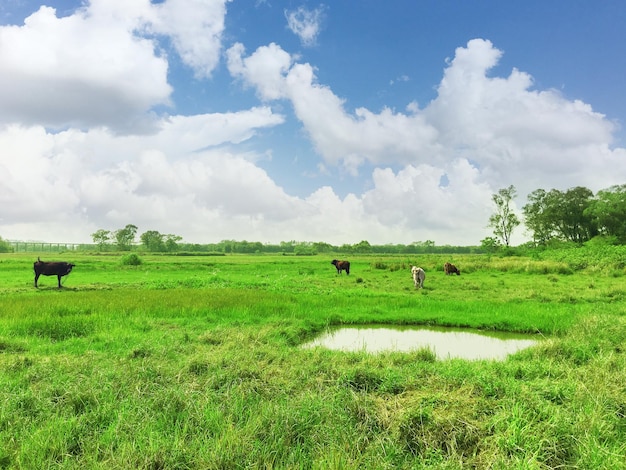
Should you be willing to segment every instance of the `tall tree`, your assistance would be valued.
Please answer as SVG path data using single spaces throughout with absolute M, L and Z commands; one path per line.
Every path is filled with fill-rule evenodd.
M 129 251 L 135 238 L 136 233 L 138 228 L 134 225 L 128 224 L 122 229 L 117 230 L 114 234 L 117 243 L 118 249 L 122 251 Z
M 523 206 L 522 210 L 524 215 L 525 224 L 528 230 L 532 233 L 533 241 L 538 244 L 545 245 L 548 241 L 556 236 L 555 230 L 554 203 L 560 196 L 559 192 L 555 190 L 548 192 L 542 189 L 537 189 L 528 195 L 529 203 Z
M 560 232 L 565 239 L 579 244 L 589 240 L 598 233 L 594 220 L 587 209 L 591 206 L 593 199 L 593 192 L 587 188 L 581 186 L 572 188 L 561 194 L 561 198 L 556 200 L 554 211 L 556 215 L 557 227 Z
M 620 243 L 626 243 L 626 184 L 613 186 L 607 189 L 599 191 L 596 196 L 587 209 L 587 215 L 591 216 L 601 234 L 616 237 Z
M 497 193 L 492 195 L 492 199 L 496 207 L 496 212 L 490 216 L 489 222 L 489 226 L 493 228 L 493 232 L 496 237 L 502 240 L 505 246 L 510 246 L 511 236 L 514 229 L 520 224 L 520 220 L 511 208 L 512 201 L 516 194 L 516 188 L 512 185 L 507 188 L 500 189 Z

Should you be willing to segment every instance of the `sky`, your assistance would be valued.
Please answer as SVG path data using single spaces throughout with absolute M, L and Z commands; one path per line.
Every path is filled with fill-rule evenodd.
M 357 1 L 225 0 L 3 0 L 0 4 L 0 237 L 6 240 L 38 240 L 56 243 L 90 243 L 97 229 L 115 231 L 133 223 L 139 234 L 150 230 L 177 235 L 190 243 L 214 243 L 223 240 L 324 242 L 334 244 L 403 244 L 431 240 L 437 245 L 476 245 L 494 233 L 487 223 L 495 210 L 492 195 L 513 184 L 517 194 L 511 205 L 520 217 L 529 193 L 537 189 L 565 190 L 581 185 L 595 192 L 626 181 L 626 2 L 531 0 L 523 2 L 448 0 L 361 0 Z M 512 244 L 523 243 L 529 236 L 523 225 L 514 230 Z

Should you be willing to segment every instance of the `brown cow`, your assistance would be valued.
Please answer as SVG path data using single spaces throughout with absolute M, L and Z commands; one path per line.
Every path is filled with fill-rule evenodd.
M 37 289 L 38 285 L 38 280 L 40 275 L 49 276 L 56 275 L 58 279 L 58 288 L 61 288 L 61 277 L 69 274 L 75 265 L 71 263 L 63 262 L 47 262 L 41 261 L 39 257 L 38 259 L 34 264 L 34 271 L 35 273 L 34 284 Z
M 343 261 L 334 259 L 331 263 L 332 264 L 336 267 L 338 275 L 339 274 L 341 274 L 342 270 L 345 270 L 347 275 L 351 274 L 350 273 L 350 262 L 348 261 Z
M 461 274 L 459 269 L 454 265 L 448 262 L 447 261 L 444 265 L 444 271 L 446 275 L 456 274 L 459 275 Z

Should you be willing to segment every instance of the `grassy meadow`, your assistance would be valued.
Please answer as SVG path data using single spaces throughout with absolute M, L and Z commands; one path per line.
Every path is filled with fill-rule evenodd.
M 71 261 L 77 265 L 58 290 L 55 277 L 40 277 L 40 289 L 33 288 L 33 265 L 38 253 L 0 254 L 0 469 L 200 469 L 277 468 L 320 469 L 477 468 L 510 469 L 626 469 L 626 252 L 584 249 L 525 257 L 491 257 L 484 255 L 411 255 L 291 256 L 269 255 L 185 256 L 140 254 L 141 266 L 123 265 L 121 254 L 43 254 L 41 259 Z M 435 325 L 530 333 L 541 342 L 502 361 L 436 360 L 428 350 L 371 354 L 299 347 L 329 327 L 350 324 Z M 425 289 L 415 290 L 410 271 L 412 263 L 426 270 Z M 351 260 L 351 274 L 338 276 L 330 262 L 334 256 Z M 443 262 L 453 262 L 462 270 L 462 276 L 444 276 Z

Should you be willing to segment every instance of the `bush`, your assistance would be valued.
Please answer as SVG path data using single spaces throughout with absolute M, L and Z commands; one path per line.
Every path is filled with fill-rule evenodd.
M 131 254 L 124 255 L 121 259 L 121 263 L 122 265 L 131 266 L 137 266 L 142 264 L 142 261 L 140 257 L 135 253 L 129 253 Z

